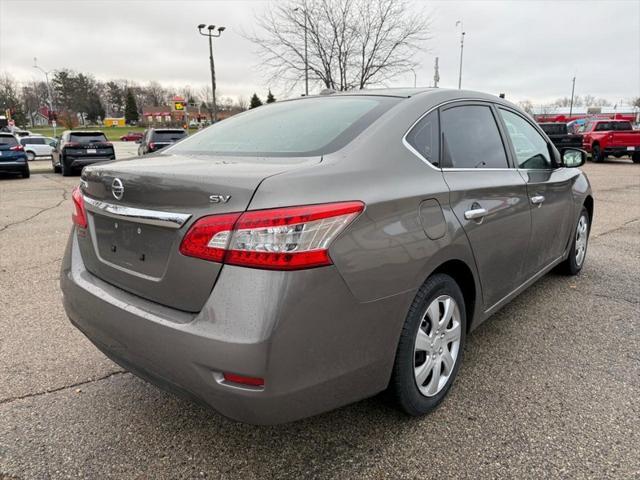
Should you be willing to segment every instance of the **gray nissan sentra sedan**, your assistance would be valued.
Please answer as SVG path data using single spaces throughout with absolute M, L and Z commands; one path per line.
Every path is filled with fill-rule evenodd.
M 363 91 L 283 101 L 251 110 L 216 124 L 154 156 L 86 167 L 74 196 L 73 226 L 60 274 L 65 308 L 70 320 L 104 353 L 128 370 L 161 387 L 203 401 L 227 417 L 259 425 L 286 422 L 323 412 L 388 390 L 407 414 L 422 415 L 437 407 L 449 390 L 461 364 L 466 334 L 555 266 L 575 276 L 584 264 L 594 204 L 588 180 L 578 168 L 586 160 L 584 151 L 571 149 L 559 152 L 529 116 L 503 99 L 477 92 L 437 89 Z

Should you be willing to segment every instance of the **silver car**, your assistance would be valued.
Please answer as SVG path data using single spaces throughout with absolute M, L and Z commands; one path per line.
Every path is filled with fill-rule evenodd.
M 586 160 L 584 151 L 571 149 L 559 152 L 529 116 L 509 102 L 483 93 L 440 89 L 362 91 L 298 99 L 263 106 L 225 120 L 152 156 L 85 167 L 74 195 L 73 227 L 63 262 L 61 281 L 66 311 L 72 322 L 103 352 L 125 368 L 163 388 L 203 401 L 227 417 L 249 423 L 274 424 L 314 415 L 388 390 L 408 415 L 423 415 L 439 405 L 451 387 L 462 360 L 466 334 L 556 266 L 574 276 L 583 268 L 594 207 L 589 181 L 578 168 Z

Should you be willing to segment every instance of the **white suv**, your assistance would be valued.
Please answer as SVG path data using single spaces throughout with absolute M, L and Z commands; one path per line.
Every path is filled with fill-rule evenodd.
M 55 139 L 49 137 L 37 136 L 29 136 L 20 138 L 20 142 L 23 146 L 28 160 L 31 161 L 38 157 L 46 156 L 50 157 L 56 143 Z

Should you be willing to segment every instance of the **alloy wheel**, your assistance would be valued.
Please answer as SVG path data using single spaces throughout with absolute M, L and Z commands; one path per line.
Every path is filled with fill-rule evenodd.
M 414 348 L 414 374 L 416 383 L 420 392 L 427 397 L 435 396 L 444 388 L 454 369 L 459 353 L 461 334 L 461 322 L 460 311 L 455 300 L 448 295 L 441 295 L 431 302 L 424 314 L 417 333 Z
M 577 266 L 581 266 L 584 260 L 586 252 L 588 235 L 588 220 L 586 216 L 582 215 L 579 220 L 576 230 L 575 249 L 575 260 Z

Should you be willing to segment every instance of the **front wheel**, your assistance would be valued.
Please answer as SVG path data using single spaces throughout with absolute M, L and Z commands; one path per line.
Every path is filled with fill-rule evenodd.
M 584 264 L 588 243 L 588 239 L 590 231 L 590 224 L 589 215 L 585 207 L 583 207 L 580 214 L 575 230 L 573 242 L 568 257 L 560 266 L 560 270 L 569 275 L 577 275 L 581 270 Z
M 28 161 L 32 161 L 35 160 L 36 156 L 34 152 L 28 151 L 26 153 L 27 159 Z
M 445 397 L 455 378 L 462 360 L 467 321 L 463 295 L 458 285 L 449 275 L 437 274 L 429 278 L 419 290 L 407 316 L 399 341 L 390 386 L 390 390 L 393 394 L 399 407 L 408 414 L 414 416 L 424 415 L 437 407 Z

